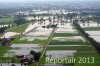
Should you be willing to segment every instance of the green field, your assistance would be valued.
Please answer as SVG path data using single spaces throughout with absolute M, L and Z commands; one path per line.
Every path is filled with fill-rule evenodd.
M 10 22 L 12 22 L 16 19 L 12 18 L 0 18 L 0 22 L 7 22 L 5 23 Z
M 100 64 L 100 54 L 95 54 L 97 55 L 79 55 L 74 57 L 78 60 L 77 61 L 74 65 L 75 66 L 99 66 Z M 79 63 L 79 59 L 80 61 L 79 57 L 83 58 L 86 58 L 86 62 L 84 63 Z M 92 56 L 94 59 L 94 63 L 89 63 L 92 61 L 91 58 Z M 88 57 L 89 59 L 90 60 L 87 59 Z M 84 59 L 82 60 L 85 61 Z
M 7 50 L 13 49 L 10 47 L 1 46 L 0 49 L 0 56 L 4 56 L 2 55 L 7 52 Z
M 88 45 L 90 44 L 79 41 L 67 41 L 63 42 L 55 41 L 51 41 L 49 45 Z
M 13 44 L 21 44 L 19 43 L 26 44 L 47 44 L 48 40 L 39 40 L 37 39 L 33 41 L 21 40 L 14 39 L 16 40 L 12 41 Z
M 93 50 L 91 47 L 87 46 L 64 46 L 58 47 L 60 46 L 56 47 L 58 46 L 54 47 L 48 47 L 47 51 L 48 50 L 73 50 L 82 51 L 86 50 L 84 51 L 88 50 L 87 51 Z
M 8 29 L 8 32 L 16 32 L 20 33 L 24 32 L 28 25 L 28 24 L 29 23 L 18 26 L 14 27 L 10 29 Z
M 47 44 L 48 40 L 49 39 L 45 40 L 42 40 L 36 39 L 32 41 L 24 40 L 20 40 L 20 38 L 21 38 L 25 35 L 18 35 L 14 36 L 15 40 L 12 41 L 13 44 L 18 44 L 22 43 L 23 45 L 23 43 L 28 44 Z

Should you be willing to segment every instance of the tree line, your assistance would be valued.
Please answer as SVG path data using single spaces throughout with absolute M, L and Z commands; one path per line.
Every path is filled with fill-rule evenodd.
M 77 20 L 74 20 L 73 23 L 76 28 L 86 39 L 97 51 L 99 54 L 100 52 L 100 43 L 96 42 L 93 38 L 91 38 L 89 34 L 84 31 L 84 28 L 83 30 L 77 22 Z

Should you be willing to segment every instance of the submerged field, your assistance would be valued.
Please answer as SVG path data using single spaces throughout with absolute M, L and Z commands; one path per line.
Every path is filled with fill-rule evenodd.
M 45 64 L 46 58 L 56 59 L 55 58 L 61 59 L 59 58 L 77 57 L 82 56 L 86 57 L 90 55 L 98 55 L 98 54 L 94 48 L 94 47 L 89 44 L 81 35 L 75 28 L 72 24 L 73 23 L 66 23 L 66 25 L 64 25 L 58 24 L 57 27 L 53 28 L 43 28 L 44 23 L 41 24 L 43 25 L 38 25 L 38 23 L 32 24 L 33 23 L 27 24 L 26 24 L 19 26 L 13 28 L 8 30 L 8 32 L 15 32 L 20 34 L 12 36 L 10 36 L 15 38 L 15 40 L 10 43 L 12 43 L 11 48 L 7 47 L 3 47 L 1 48 L 0 46 L 0 56 L 8 56 L 8 55 L 12 56 L 18 54 L 28 54 L 31 50 L 35 50 L 36 51 L 41 52 L 41 56 L 39 62 L 35 63 L 29 66 L 36 66 L 36 64 L 43 65 L 43 66 L 47 66 L 50 64 L 46 63 Z M 74 63 L 70 64 L 73 66 L 73 64 L 76 66 L 80 66 L 79 65 L 78 63 Z M 83 28 L 86 30 L 92 30 L 92 26 L 91 28 Z M 50 24 L 47 19 L 45 26 Z M 65 64 L 65 66 L 69 63 L 63 63 L 61 65 L 63 66 Z M 98 60 L 97 57 L 95 57 L 97 62 Z M 84 64 L 82 65 L 84 66 Z M 87 64 L 86 66 L 88 66 Z
M 70 27 L 69 30 L 71 30 L 70 34 L 64 27 L 64 29 L 64 31 L 62 27 L 61 30 L 62 28 L 63 32 L 59 32 L 61 31 L 58 29 L 59 31 L 58 33 L 57 29 L 53 35 L 52 39 L 48 45 L 44 55 L 47 55 L 45 57 L 43 56 L 40 62 L 42 64 L 47 65 L 51 65 L 49 64 L 44 63 L 46 62 L 46 59 L 44 58 L 48 58 L 47 57 L 52 59 L 59 58 L 57 59 L 64 58 L 62 59 L 70 57 L 75 57 L 76 59 L 76 55 L 78 57 L 84 56 L 85 57 L 89 56 L 87 57 L 91 57 L 88 55 L 94 55 L 95 57 L 96 58 L 95 54 L 96 55 L 98 55 L 98 54 L 94 48 L 94 47 L 89 44 L 81 35 L 82 34 L 79 34 L 76 30 L 75 32 L 75 28 L 73 32 Z M 63 63 L 60 65 L 58 62 L 58 66 L 67 66 L 69 63 Z M 78 66 L 78 63 L 73 63 L 69 64 L 70 66 L 71 64 L 73 66 L 73 64 L 76 66 Z M 90 65 L 88 64 L 86 64 L 86 66 Z M 84 63 L 83 66 L 85 65 Z

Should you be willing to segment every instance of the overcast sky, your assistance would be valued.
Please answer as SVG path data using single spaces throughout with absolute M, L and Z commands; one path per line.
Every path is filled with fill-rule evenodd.
M 0 0 L 0 2 L 32 2 L 30 1 L 35 2 L 40 2 L 43 1 L 41 2 L 52 1 L 100 1 L 98 0 Z

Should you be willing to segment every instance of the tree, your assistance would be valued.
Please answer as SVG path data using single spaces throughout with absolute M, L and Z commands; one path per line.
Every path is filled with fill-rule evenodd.
M 37 62 L 39 61 L 41 54 L 40 52 L 36 52 L 32 50 L 31 49 L 30 54 L 34 56 L 34 61 Z
M 25 19 L 18 19 L 14 20 L 14 22 L 17 26 L 23 24 L 27 23 L 26 22 Z
M 36 52 L 32 50 L 30 52 L 31 55 L 34 55 Z
M 1 27 L 0 29 L 0 33 L 2 33 L 8 28 L 6 27 Z
M 90 23 L 90 22 L 91 21 L 87 20 L 88 22 L 88 27 Z
M 34 54 L 34 58 L 35 62 L 38 62 L 40 58 L 41 54 L 39 51 L 38 53 L 36 53 Z
M 97 25 L 99 28 L 100 21 L 97 21 Z
M 42 18 L 40 20 L 40 25 L 44 22 L 46 21 Z
M 53 24 L 54 24 L 56 17 L 54 15 L 53 20 Z
M 49 22 L 51 22 L 52 21 L 50 17 L 49 18 Z
M 85 25 L 85 20 L 84 19 L 81 20 L 83 24 L 84 27 Z

